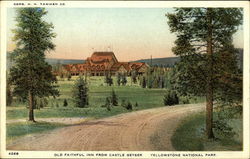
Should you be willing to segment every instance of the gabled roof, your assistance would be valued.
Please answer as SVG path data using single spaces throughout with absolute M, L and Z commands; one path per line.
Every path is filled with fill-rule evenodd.
M 112 52 L 94 52 L 91 56 L 91 57 L 86 60 L 90 61 L 92 63 L 102 63 L 111 61 L 112 59 L 116 62 L 115 63 L 119 61 L 117 60 L 114 53 Z
M 131 70 L 132 69 L 138 69 L 144 65 L 145 65 L 145 63 L 139 62 L 134 62 L 130 63 Z
M 117 62 L 119 63 L 115 63 L 111 68 L 111 70 L 115 71 L 120 70 L 118 69 L 122 66 L 128 71 L 130 71 L 131 70 L 129 66 L 129 62 Z

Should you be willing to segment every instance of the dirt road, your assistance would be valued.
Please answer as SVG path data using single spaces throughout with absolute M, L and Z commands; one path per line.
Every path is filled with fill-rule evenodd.
M 89 151 L 136 151 L 151 151 L 160 150 L 152 143 L 161 141 L 164 146 L 163 150 L 174 150 L 171 144 L 171 140 L 170 139 L 180 120 L 191 113 L 203 110 L 205 108 L 203 104 L 189 104 L 191 105 L 164 107 L 139 111 L 119 115 L 107 118 L 89 121 L 76 125 L 58 129 L 45 133 L 37 135 L 29 135 L 17 140 L 10 145 L 6 145 L 8 150 L 47 150 Z M 167 133 L 161 134 L 157 137 L 161 140 L 154 141 L 152 137 L 154 133 L 163 129 L 167 130 Z

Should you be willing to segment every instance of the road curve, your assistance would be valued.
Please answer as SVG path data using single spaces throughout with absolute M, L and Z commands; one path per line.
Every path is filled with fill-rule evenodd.
M 169 151 L 174 150 L 171 144 L 171 137 L 181 119 L 190 114 L 199 111 L 204 110 L 204 104 L 189 104 L 187 105 L 181 105 L 168 107 L 164 107 L 132 112 L 102 119 L 89 121 L 76 125 L 58 129 L 44 133 L 25 136 L 7 145 L 7 150 L 33 150 L 47 151 L 51 150 L 56 151 L 155 151 L 159 150 L 153 143 L 152 136 L 156 132 L 164 128 L 166 133 L 160 135 L 161 141 L 164 146 L 164 150 Z M 154 142 L 160 142 L 158 140 Z

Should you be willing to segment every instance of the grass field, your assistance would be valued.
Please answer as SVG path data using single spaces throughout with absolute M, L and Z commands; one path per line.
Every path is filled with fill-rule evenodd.
M 7 124 L 7 131 L 6 133 L 7 143 L 9 143 L 13 140 L 20 136 L 22 136 L 28 134 L 41 132 L 51 130 L 57 128 L 64 127 L 62 126 L 67 126 L 67 125 L 55 123 L 40 122 L 36 123 L 30 122 L 24 122 L 26 123 L 21 123 Z
M 218 136 L 218 132 L 214 131 L 214 135 L 218 138 L 214 140 L 210 140 L 206 139 L 205 134 L 205 113 L 197 113 L 199 114 L 194 114 L 184 119 L 175 132 L 171 139 L 173 145 L 176 150 L 181 151 L 238 151 L 242 150 L 242 143 L 243 143 L 242 139 L 243 133 L 242 134 L 243 129 L 242 118 L 232 119 L 228 121 L 229 124 L 237 134 L 233 137 L 229 138 L 229 137 Z
M 145 89 L 141 88 L 138 84 L 131 84 L 129 77 L 128 82 L 126 86 L 118 86 L 116 85 L 112 86 L 108 86 L 103 82 L 105 77 L 91 77 L 88 81 L 89 85 L 89 103 L 90 105 L 86 108 L 79 108 L 75 107 L 72 98 L 72 87 L 74 83 L 75 77 L 73 80 L 69 81 L 66 80 L 58 82 L 60 94 L 61 94 L 57 99 L 49 98 L 49 102 L 48 107 L 43 108 L 39 110 L 37 108 L 35 111 L 35 117 L 39 118 L 58 117 L 90 117 L 97 118 L 115 115 L 121 113 L 127 112 L 129 111 L 120 106 L 115 106 L 111 111 L 107 111 L 106 108 L 100 106 L 105 104 L 106 97 L 110 96 L 112 89 L 114 89 L 118 97 L 119 105 L 120 105 L 122 100 L 129 100 L 134 106 L 137 101 L 139 107 L 134 107 L 134 110 L 138 110 L 163 106 L 163 96 L 165 92 L 165 89 Z M 7 107 L 7 119 L 13 119 L 28 118 L 28 110 L 24 104 L 17 103 L 13 103 L 12 106 Z M 200 102 L 204 100 L 203 98 L 197 98 L 190 101 L 195 103 Z M 68 107 L 63 107 L 63 102 L 65 98 L 68 103 Z M 114 84 L 116 79 L 114 77 Z
M 99 118 L 111 116 L 123 113 L 130 112 L 130 111 L 121 106 L 121 100 L 129 100 L 132 104 L 134 106 L 137 101 L 138 107 L 133 107 L 132 111 L 140 110 L 144 109 L 160 107 L 164 106 L 163 103 L 163 96 L 165 92 L 165 89 L 145 89 L 141 88 L 138 84 L 131 84 L 130 78 L 128 78 L 127 86 L 116 86 L 116 78 L 113 78 L 115 85 L 111 86 L 107 86 L 104 82 L 104 77 L 89 77 L 88 81 L 89 89 L 89 106 L 86 108 L 79 108 L 75 107 L 72 98 L 72 88 L 76 77 L 73 77 L 70 81 L 66 80 L 58 80 L 60 95 L 57 99 L 49 98 L 49 102 L 47 107 L 40 109 L 34 109 L 35 118 L 41 118 L 80 117 Z M 46 129 L 50 130 L 58 127 L 47 123 L 45 124 L 41 123 L 33 125 L 29 123 L 25 123 L 21 124 L 7 124 L 7 138 L 10 138 L 12 136 L 19 136 L 24 135 L 30 133 L 34 133 L 46 130 Z M 15 101 L 12 105 L 7 107 L 7 120 L 14 119 L 28 119 L 28 110 L 25 103 L 15 103 Z M 109 111 L 105 108 L 100 106 L 105 104 L 106 97 L 110 96 L 112 89 L 114 89 L 118 97 L 119 106 L 115 106 Z M 196 103 L 205 101 L 203 98 L 195 98 L 190 101 Z M 63 103 L 64 99 L 66 99 L 68 103 L 68 106 L 64 108 Z M 16 131 L 20 129 L 17 133 Z

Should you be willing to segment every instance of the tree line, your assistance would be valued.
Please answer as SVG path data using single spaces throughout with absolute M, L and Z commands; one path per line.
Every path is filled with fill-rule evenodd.
M 236 51 L 233 44 L 233 35 L 242 23 L 243 16 L 242 9 L 236 8 L 175 8 L 173 13 L 166 14 L 171 32 L 176 34 L 175 46 L 172 49 L 175 55 L 180 57 L 180 61 L 169 71 L 165 72 L 163 68 L 159 67 L 152 67 L 142 76 L 137 75 L 136 72 L 132 72 L 131 77 L 133 83 L 138 83 L 143 88 L 166 88 L 176 92 L 170 92 L 164 98 L 168 99 L 175 98 L 175 93 L 184 96 L 206 96 L 206 133 L 208 138 L 214 138 L 213 129 L 219 128 L 220 122 L 227 120 L 223 119 L 214 122 L 213 118 L 214 104 L 222 109 L 229 107 L 234 108 L 242 107 L 242 81 L 243 77 L 242 72 L 238 67 L 235 53 Z M 41 98 L 45 98 L 51 96 L 55 98 L 59 95 L 56 77 L 52 73 L 52 68 L 45 60 L 45 54 L 56 48 L 52 41 L 57 36 L 53 31 L 53 25 L 44 21 L 42 17 L 46 15 L 47 11 L 43 8 L 20 8 L 17 11 L 16 23 L 17 21 L 17 28 L 13 30 L 16 47 L 12 54 L 13 59 L 15 64 L 11 67 L 9 74 L 7 76 L 7 89 L 14 85 L 13 92 L 6 92 L 7 96 L 12 94 L 18 94 L 24 99 L 28 99 L 29 115 L 29 121 L 35 121 L 33 111 L 36 99 Z M 79 97 L 84 100 L 76 100 L 80 106 L 88 105 L 88 95 L 84 93 L 88 90 L 86 80 L 80 78 L 74 86 L 78 90 L 74 97 Z M 127 79 L 125 75 L 117 75 L 117 85 L 127 85 Z M 105 76 L 106 85 L 111 86 L 114 82 L 110 75 Z M 170 103 L 177 103 L 177 98 L 171 101 L 170 99 Z M 111 103 L 115 105 L 111 100 L 107 98 L 107 103 Z M 6 102 L 12 102 L 8 98 Z

